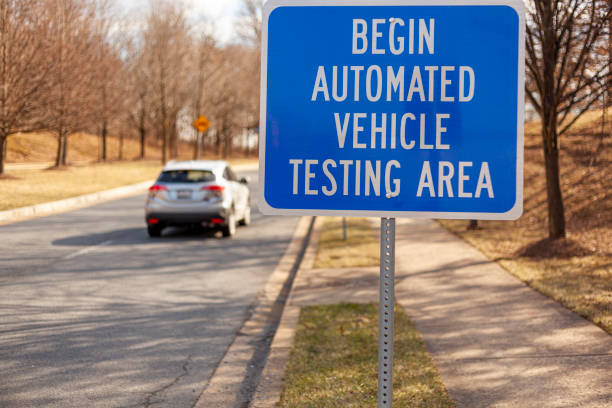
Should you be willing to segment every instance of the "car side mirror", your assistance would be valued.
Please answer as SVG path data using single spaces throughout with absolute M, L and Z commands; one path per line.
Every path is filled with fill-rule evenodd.
M 245 185 L 248 184 L 249 180 L 247 179 L 249 178 L 243 177 L 240 179 L 240 183 L 245 184 Z

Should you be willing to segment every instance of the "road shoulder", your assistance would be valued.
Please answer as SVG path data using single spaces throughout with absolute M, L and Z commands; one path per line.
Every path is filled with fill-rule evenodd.
M 313 217 L 301 217 L 288 248 L 270 277 L 250 317 L 246 320 L 207 384 L 194 408 L 237 406 L 241 406 L 249 400 L 258 382 L 258 375 L 261 371 L 268 355 L 267 349 L 272 336 L 283 326 L 282 319 L 278 330 L 276 324 L 279 318 L 285 304 L 283 296 L 287 296 L 290 290 L 292 272 L 297 273 L 294 269 L 298 263 L 302 265 L 309 262 L 308 254 L 311 244 L 304 252 L 304 244 L 312 230 Z
M 145 192 L 149 186 L 153 183 L 153 179 L 139 183 L 111 189 L 61 200 L 3 211 L 0 211 L 0 225 L 23 221 L 28 219 L 56 214 L 90 206 L 103 202 L 131 196 Z

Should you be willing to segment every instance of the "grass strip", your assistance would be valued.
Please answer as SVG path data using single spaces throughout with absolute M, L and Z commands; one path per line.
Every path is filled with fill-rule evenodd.
M 379 265 L 379 242 L 375 234 L 371 222 L 365 218 L 346 218 L 347 228 L 347 240 L 343 240 L 343 234 L 342 217 L 324 217 L 318 249 L 314 264 L 314 268 L 332 268 L 355 267 L 375 266 Z
M 155 179 L 161 170 L 160 162 L 115 162 L 94 164 L 81 167 L 70 167 L 59 170 L 16 170 L 6 173 L 13 177 L 9 179 L 0 179 L 0 211 L 59 200 L 149 180 Z
M 26 170 L 11 170 L 6 172 L 8 178 L 0 178 L 0 211 L 55 201 L 123 186 L 156 179 L 162 168 L 159 161 L 124 161 L 122 162 L 94 163 L 72 166 L 62 169 Z M 239 159 L 230 159 L 231 165 L 254 163 L 253 159 Z
M 374 304 L 343 304 L 305 307 L 301 311 L 295 340 L 287 370 L 280 406 L 290 408 L 375 407 L 377 394 L 377 353 L 378 307 Z M 396 306 L 395 313 L 395 325 L 393 395 L 393 405 L 398 407 L 427 408 L 454 407 L 424 346 L 422 339 L 402 309 Z

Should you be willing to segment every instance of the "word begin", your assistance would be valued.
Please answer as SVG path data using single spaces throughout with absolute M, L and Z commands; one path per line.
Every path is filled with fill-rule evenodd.
M 399 55 L 406 52 L 409 54 L 415 54 L 415 44 L 416 46 L 415 33 L 418 38 L 418 54 L 424 54 L 426 46 L 428 54 L 434 54 L 434 37 L 435 21 L 432 17 L 427 24 L 426 19 L 418 19 L 418 24 L 415 19 L 409 19 L 407 28 L 404 19 L 391 17 L 388 21 L 388 25 L 386 19 L 372 19 L 370 22 L 371 31 L 368 31 L 368 22 L 363 19 L 353 19 L 352 44 L 352 54 L 364 54 L 370 50 L 371 54 L 385 54 L 387 51 L 385 45 L 388 45 L 388 50 L 395 55 Z M 385 31 L 387 32 L 388 43 L 383 45 L 381 40 Z M 407 51 L 405 44 L 407 39 Z

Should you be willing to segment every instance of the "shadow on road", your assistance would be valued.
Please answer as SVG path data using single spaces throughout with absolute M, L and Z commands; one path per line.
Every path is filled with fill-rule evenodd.
M 221 235 L 220 231 L 201 227 L 169 227 L 163 230 L 163 237 L 153 238 L 148 236 L 145 225 L 140 228 L 129 228 L 93 233 L 70 236 L 52 241 L 52 245 L 57 246 L 90 246 L 99 244 L 103 242 L 107 245 L 125 245 L 166 243 L 170 242 L 193 241 L 194 239 L 215 240 L 224 241 Z M 255 234 L 258 228 L 265 228 L 272 224 L 273 220 L 254 210 L 252 217 L 253 224 L 247 227 L 238 227 L 238 232 L 237 237 Z
M 180 241 L 182 240 L 205 239 L 216 239 L 221 237 L 220 232 L 212 230 L 200 228 L 168 228 L 163 231 L 163 236 L 158 238 L 152 238 L 148 236 L 145 228 L 129 228 L 125 229 L 104 232 L 96 234 L 90 234 L 76 235 L 56 240 L 51 243 L 55 246 L 88 246 L 97 244 L 101 242 L 113 241 L 106 245 L 119 245 L 150 244 Z

